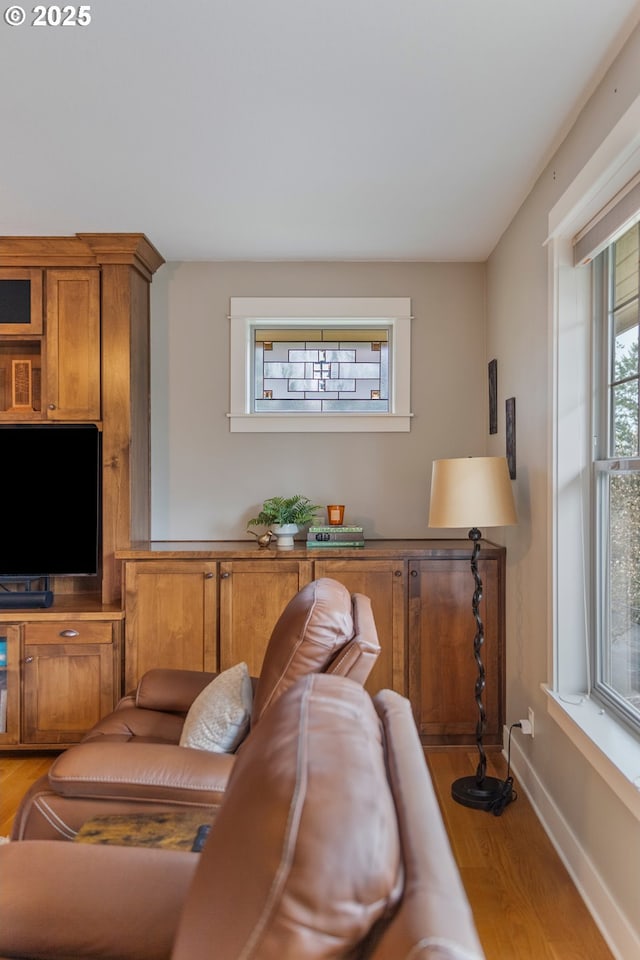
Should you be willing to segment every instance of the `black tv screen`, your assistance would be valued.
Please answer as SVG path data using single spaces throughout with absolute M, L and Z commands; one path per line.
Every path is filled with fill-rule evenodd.
M 0 576 L 20 578 L 68 575 L 95 575 L 98 571 L 100 515 L 100 432 L 95 425 L 0 424 L 0 500 L 2 515 L 0 526 Z

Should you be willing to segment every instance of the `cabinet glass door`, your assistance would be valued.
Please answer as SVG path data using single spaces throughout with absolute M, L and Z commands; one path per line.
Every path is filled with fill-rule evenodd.
M 19 742 L 20 727 L 19 706 L 19 670 L 20 630 L 19 626 L 11 626 L 0 623 L 0 744 L 14 744 Z
M 43 329 L 42 290 L 42 273 L 41 269 L 0 268 L 0 333 L 13 336 L 22 335 L 40 335 Z

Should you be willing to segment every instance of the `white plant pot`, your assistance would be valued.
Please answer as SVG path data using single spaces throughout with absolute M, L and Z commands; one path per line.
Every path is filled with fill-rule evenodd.
M 272 532 L 276 535 L 277 541 L 277 549 L 292 549 L 294 546 L 294 536 L 298 531 L 298 524 L 285 524 L 283 525 L 275 525 L 271 527 Z

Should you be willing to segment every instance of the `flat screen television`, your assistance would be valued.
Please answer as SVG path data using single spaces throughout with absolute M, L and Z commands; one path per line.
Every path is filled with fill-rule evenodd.
M 2 515 L 0 526 L 0 579 L 24 579 L 68 575 L 97 575 L 99 562 L 100 498 L 101 459 L 100 454 L 100 433 L 95 425 L 29 424 L 0 424 L 0 500 Z

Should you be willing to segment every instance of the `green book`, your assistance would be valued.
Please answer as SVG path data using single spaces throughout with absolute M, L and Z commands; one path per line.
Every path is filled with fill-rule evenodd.
M 307 547 L 320 549 L 327 548 L 362 547 L 365 545 L 364 539 L 350 541 L 342 540 L 319 541 L 315 540 L 307 540 Z
M 324 532 L 345 533 L 363 533 L 363 527 L 356 525 L 313 525 L 308 528 L 308 533 L 320 533 Z

